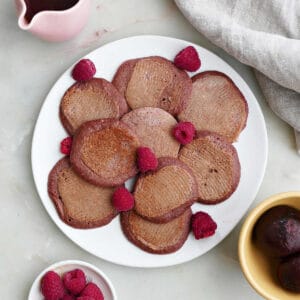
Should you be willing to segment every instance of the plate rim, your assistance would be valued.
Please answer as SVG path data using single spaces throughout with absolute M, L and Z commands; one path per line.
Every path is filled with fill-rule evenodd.
M 65 236 L 80 248 L 96 257 L 112 263 L 128 267 L 145 268 L 156 268 L 173 266 L 188 262 L 201 256 L 208 252 L 213 248 L 217 246 L 233 231 L 244 216 L 245 216 L 258 193 L 265 175 L 268 158 L 268 154 L 269 144 L 266 123 L 261 107 L 255 95 L 249 85 L 235 68 L 229 63 L 209 49 L 190 41 L 167 36 L 142 34 L 143 35 L 135 35 L 115 40 L 102 45 L 88 52 L 76 60 L 59 75 L 44 98 L 43 102 L 38 113 L 33 132 L 31 144 L 31 151 L 30 156 L 33 179 L 36 190 L 45 210 L 52 221 Z M 263 161 L 262 171 L 260 174 L 257 187 L 253 192 L 252 190 L 253 195 L 252 200 L 241 215 L 238 218 L 235 224 L 231 230 L 223 236 L 221 240 L 216 244 L 210 247 L 204 252 L 195 256 L 186 258 L 185 257 L 175 262 L 162 263 L 142 264 L 128 263 L 118 260 L 118 258 L 111 259 L 106 257 L 104 258 L 91 250 L 87 250 L 84 246 L 79 244 L 79 242 L 70 237 L 63 227 L 62 229 L 54 219 L 48 210 L 42 198 L 35 178 L 37 175 L 34 168 L 33 161 L 33 149 L 36 142 L 36 133 L 40 120 L 40 115 L 47 101 L 46 101 L 57 83 L 64 75 L 79 59 L 83 59 L 97 51 L 98 49 L 111 46 L 116 43 L 127 40 L 133 40 L 135 39 L 161 39 L 179 42 L 184 44 L 188 43 L 191 45 L 195 45 L 203 49 L 224 62 L 239 78 L 240 82 L 248 88 L 254 99 L 253 103 L 256 107 L 258 115 L 262 122 L 264 152 L 262 153 Z

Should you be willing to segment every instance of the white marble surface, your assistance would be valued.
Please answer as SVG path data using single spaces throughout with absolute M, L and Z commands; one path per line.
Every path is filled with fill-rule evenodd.
M 240 225 L 217 247 L 205 255 L 188 263 L 173 267 L 158 269 L 138 269 L 123 267 L 106 262 L 91 255 L 82 250 L 64 236 L 49 218 L 40 201 L 34 186 L 30 164 L 30 152 L 32 133 L 34 125 L 45 96 L 59 75 L 80 56 L 108 42 L 125 37 L 140 34 L 159 34 L 189 40 L 207 48 L 219 55 L 235 68 L 251 87 L 261 105 L 266 119 L 269 138 L 269 158 L 265 178 L 252 207 L 266 197 L 277 192 L 296 190 L 300 190 L 300 157 L 296 154 L 293 133 L 291 129 L 271 112 L 265 103 L 251 69 L 242 65 L 211 44 L 194 30 L 179 12 L 171 0 L 150 0 L 146 1 L 134 0 L 94 0 L 89 24 L 77 38 L 69 42 L 58 44 L 51 44 L 42 41 L 18 29 L 12 0 L 2 0 L 0 8 L 0 88 L 1 92 L 0 129 L 0 183 L 1 199 L 0 222 L 1 233 L 0 246 L 0 283 L 1 299 L 21 300 L 26 299 L 31 284 L 37 274 L 50 263 L 66 259 L 80 259 L 94 264 L 104 271 L 112 280 L 121 300 L 186 299 L 192 300 L 201 299 L 261 299 L 247 283 L 240 270 L 237 255 L 237 243 Z

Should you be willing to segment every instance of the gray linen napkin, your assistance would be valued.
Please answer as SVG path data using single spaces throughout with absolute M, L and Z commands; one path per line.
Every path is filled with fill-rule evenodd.
M 297 149 L 300 154 L 300 0 L 175 0 L 178 7 L 195 28 L 215 44 L 222 48 L 241 62 L 255 68 L 255 74 L 270 107 L 278 116 L 291 125 L 295 130 Z

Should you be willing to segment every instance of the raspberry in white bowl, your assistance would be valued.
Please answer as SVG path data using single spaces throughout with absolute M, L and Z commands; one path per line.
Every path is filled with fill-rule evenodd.
M 97 300 L 117 300 L 117 296 L 111 282 L 103 272 L 96 267 L 86 262 L 75 260 L 68 260 L 56 263 L 48 267 L 38 275 L 33 284 L 29 293 L 28 300 L 41 300 L 45 299 L 44 294 L 51 296 L 52 292 L 54 297 L 59 297 L 59 299 L 77 299 L 83 296 L 83 299 L 91 293 L 95 293 Z M 63 293 L 65 298 L 61 298 Z

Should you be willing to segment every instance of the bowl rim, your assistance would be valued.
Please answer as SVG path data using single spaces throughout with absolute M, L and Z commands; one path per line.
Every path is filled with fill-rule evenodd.
M 70 265 L 74 265 L 83 266 L 92 270 L 100 275 L 107 284 L 112 294 L 113 300 L 118 300 L 117 296 L 116 291 L 111 281 L 104 272 L 99 269 L 99 268 L 92 264 L 84 261 L 78 260 L 62 260 L 64 261 L 59 261 L 50 265 L 42 270 L 35 278 L 28 294 L 28 300 L 31 300 L 30 296 L 31 296 L 33 286 L 38 280 L 39 282 L 46 272 L 50 271 L 63 266 Z
M 248 267 L 247 261 L 244 250 L 245 241 L 249 233 L 249 231 L 253 229 L 254 223 L 266 210 L 266 209 L 270 207 L 270 204 L 275 204 L 281 200 L 286 199 L 298 197 L 300 198 L 300 191 L 293 191 L 289 192 L 285 192 L 276 194 L 269 197 L 265 199 L 249 212 L 244 222 L 240 231 L 238 245 L 238 254 L 240 266 L 244 275 L 248 282 L 254 289 L 257 293 L 266 298 L 270 300 L 279 300 L 265 290 L 261 288 L 261 286 L 257 283 L 255 279 L 252 275 Z

